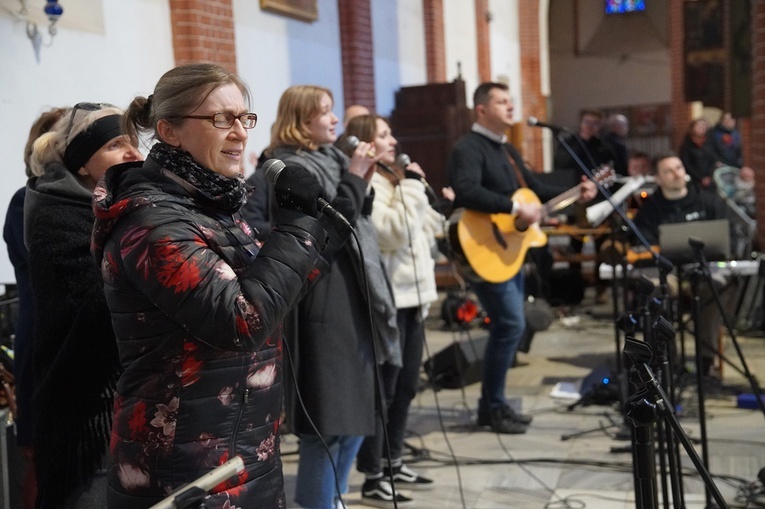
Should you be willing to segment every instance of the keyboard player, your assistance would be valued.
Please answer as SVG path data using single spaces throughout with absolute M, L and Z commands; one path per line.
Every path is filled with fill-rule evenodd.
M 725 205 L 718 196 L 687 182 L 686 171 L 680 158 L 672 153 L 664 153 L 653 159 L 652 171 L 658 189 L 641 205 L 634 219 L 634 223 L 651 245 L 659 245 L 659 226 L 662 224 L 727 218 Z M 714 360 L 718 347 L 719 332 L 722 321 L 722 316 L 707 283 L 703 283 L 699 286 L 702 305 L 699 322 L 693 326 L 699 343 L 702 347 L 702 363 L 699 367 L 703 374 L 715 376 Z M 732 313 L 735 305 L 735 283 L 728 281 L 729 277 L 718 271 L 713 274 L 713 280 L 722 300 L 726 313 Z M 671 296 L 676 296 L 680 293 L 677 277 L 670 277 L 669 285 Z M 682 294 L 689 295 L 690 289 L 683 284 Z

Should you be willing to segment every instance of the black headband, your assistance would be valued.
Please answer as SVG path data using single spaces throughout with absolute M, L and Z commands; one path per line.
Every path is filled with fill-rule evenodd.
M 75 173 L 105 144 L 111 140 L 123 134 L 120 125 L 121 115 L 115 114 L 100 118 L 94 122 L 87 128 L 74 137 L 67 147 L 64 154 L 63 160 L 64 164 L 71 172 Z

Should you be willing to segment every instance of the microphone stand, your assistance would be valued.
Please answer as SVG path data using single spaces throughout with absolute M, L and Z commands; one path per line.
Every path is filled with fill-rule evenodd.
M 212 470 L 188 484 L 178 489 L 157 504 L 152 505 L 150 509 L 188 509 L 200 507 L 204 499 L 211 490 L 221 483 L 236 475 L 244 470 L 245 466 L 241 457 L 237 456 Z
M 611 193 L 599 182 L 595 179 L 593 173 L 582 161 L 566 140 L 562 130 L 554 130 L 557 138 L 560 143 L 576 163 L 583 173 L 587 177 L 594 182 L 599 191 L 622 220 L 625 225 L 633 232 L 639 241 L 653 256 L 656 266 L 660 267 L 670 267 L 670 272 L 673 265 L 671 262 L 657 252 L 653 250 L 651 245 L 642 233 L 628 216 L 624 210 L 616 204 Z M 619 341 L 617 341 L 616 348 L 617 366 L 621 366 L 621 346 Z M 623 373 L 617 373 L 618 376 L 623 376 Z
M 636 448 L 635 461 L 637 482 L 636 487 L 636 509 L 655 509 L 658 505 L 656 497 L 654 452 L 651 437 L 651 425 L 660 419 L 671 427 L 675 435 L 680 441 L 704 482 L 706 491 L 714 498 L 719 508 L 727 508 L 728 506 L 704 464 L 699 457 L 678 421 L 668 397 L 661 385 L 657 380 L 648 364 L 652 356 L 651 348 L 647 344 L 628 337 L 625 343 L 625 361 L 630 360 L 633 365 L 633 382 L 636 386 L 642 383 L 643 387 L 629 398 L 625 407 L 627 416 L 633 424 L 636 437 Z M 708 498 L 706 507 L 711 507 Z
M 668 295 L 667 274 L 673 270 L 674 266 L 670 261 L 654 250 L 643 234 L 621 208 L 615 204 L 611 194 L 593 176 L 592 172 L 581 160 L 566 140 L 561 131 L 557 131 L 556 137 L 560 143 L 586 176 L 595 183 L 600 192 L 635 235 L 638 240 L 652 255 L 660 274 L 660 287 L 663 295 Z M 669 462 L 675 505 L 681 503 L 682 495 L 682 485 L 676 477 L 680 474 L 678 470 L 672 471 L 673 467 L 677 468 L 680 464 L 679 458 L 673 457 L 677 448 L 670 437 L 671 433 L 659 433 L 662 439 L 668 439 L 667 448 L 670 452 Z M 633 461 L 637 467 L 641 452 L 647 440 L 653 440 L 652 434 L 646 434 L 644 429 L 633 429 Z M 650 320 L 650 312 L 646 310 L 644 317 L 643 330 L 644 334 L 651 338 L 651 328 L 656 325 L 654 320 Z M 637 498 L 640 491 L 646 488 L 639 473 L 635 472 L 635 489 Z M 669 504 L 664 476 L 665 472 L 662 470 L 663 493 L 665 505 Z M 668 383 L 670 376 L 668 367 L 662 371 L 664 384 Z M 668 307 L 666 298 L 656 312 L 665 313 Z M 617 342 L 617 356 L 620 356 L 620 346 Z M 665 400 L 670 400 L 660 386 Z M 625 396 L 623 401 L 629 401 L 634 395 L 630 397 Z M 662 365 L 667 366 L 672 363 L 662 361 Z M 655 480 L 649 487 L 655 489 Z M 661 441 L 662 452 L 665 441 Z M 657 500 L 657 496 L 654 492 L 653 500 Z M 664 457 L 662 456 L 662 469 L 664 464 Z M 617 375 L 623 377 L 623 372 Z M 655 465 L 653 471 L 655 475 Z
M 743 367 L 743 372 L 731 363 L 731 365 L 745 376 L 749 382 L 756 397 L 761 410 L 765 416 L 765 404 L 762 399 L 761 391 L 756 380 L 750 371 L 736 339 L 735 333 L 726 315 L 725 310 L 713 280 L 704 252 L 704 243 L 698 239 L 690 238 L 689 243 L 697 261 L 693 269 L 690 273 L 693 298 L 692 316 L 694 321 L 694 332 L 696 375 L 697 397 L 699 412 L 700 438 L 702 446 L 702 457 L 704 465 L 708 468 L 709 460 L 706 421 L 704 389 L 704 375 L 702 371 L 702 348 L 710 345 L 702 345 L 699 339 L 698 331 L 700 322 L 701 310 L 700 283 L 705 280 L 710 289 L 727 331 L 731 338 Z M 707 507 L 710 502 L 710 492 L 708 487 L 705 491 Z
M 757 400 L 759 407 L 765 418 L 765 403 L 762 396 L 762 391 L 756 378 L 751 372 L 746 361 L 737 338 L 735 331 L 725 311 L 725 309 L 718 291 L 714 284 L 709 266 L 705 258 L 703 242 L 698 239 L 692 238 L 689 241 L 699 265 L 701 275 L 708 285 L 710 289 L 719 312 L 720 312 L 724 326 L 730 337 L 741 363 L 742 368 L 739 368 L 717 352 L 713 352 L 747 379 Z

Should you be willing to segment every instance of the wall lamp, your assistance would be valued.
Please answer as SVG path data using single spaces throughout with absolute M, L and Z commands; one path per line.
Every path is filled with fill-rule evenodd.
M 17 20 L 26 23 L 26 32 L 28 37 L 32 42 L 38 62 L 39 62 L 39 52 L 40 48 L 43 44 L 43 36 L 38 27 L 37 23 L 32 20 L 29 16 L 28 5 L 28 0 L 19 0 L 20 5 L 20 9 L 16 12 L 5 9 Z M 56 25 L 63 13 L 63 9 L 57 0 L 46 0 L 43 10 L 49 22 L 47 31 L 50 37 L 49 41 L 45 45 L 50 46 L 57 32 Z

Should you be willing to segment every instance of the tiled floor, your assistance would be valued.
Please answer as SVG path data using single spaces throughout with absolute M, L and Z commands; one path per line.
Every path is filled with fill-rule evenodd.
M 557 382 L 579 382 L 596 367 L 616 365 L 615 334 L 609 306 L 588 307 L 589 295 L 577 313 L 555 321 L 551 329 L 535 334 L 529 353 L 519 355 L 521 365 L 508 372 L 507 391 L 522 410 L 536 417 L 526 434 L 499 436 L 473 426 L 479 383 L 460 389 L 422 390 L 412 405 L 409 422 L 411 454 L 406 463 L 435 481 L 435 487 L 428 491 L 404 492 L 415 499 L 414 507 L 425 509 L 474 508 L 635 508 L 631 442 L 613 438 L 621 428 L 622 418 L 617 405 L 578 406 L 568 409 L 572 401 L 552 398 L 549 394 Z M 765 467 L 765 416 L 758 410 L 737 409 L 735 391 L 752 392 L 748 383 L 733 369 L 725 365 L 722 390 L 705 398 L 709 462 L 716 484 L 730 507 L 745 507 L 735 501 L 737 489 L 742 482 L 755 482 L 759 470 Z M 700 454 L 700 427 L 693 383 L 682 390 L 680 423 Z M 682 454 L 685 507 L 704 507 L 704 487 L 688 455 Z M 765 337 L 738 337 L 738 342 L 753 373 L 765 373 Z M 437 319 L 428 321 L 427 337 L 430 354 L 438 353 L 455 339 L 454 333 L 440 330 Z M 350 492 L 344 497 L 347 507 L 364 508 L 358 492 L 364 477 L 353 471 Z M 293 496 L 297 455 L 285 454 L 284 465 L 288 500 Z M 288 454 L 298 448 L 294 436 L 286 436 L 282 450 Z M 735 350 L 727 339 L 725 354 L 738 362 Z M 671 479 L 668 473 L 659 477 L 657 490 L 661 501 L 662 479 Z M 479 338 L 484 332 L 475 328 L 470 334 Z M 561 440 L 570 433 L 577 436 Z

